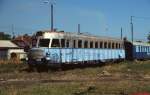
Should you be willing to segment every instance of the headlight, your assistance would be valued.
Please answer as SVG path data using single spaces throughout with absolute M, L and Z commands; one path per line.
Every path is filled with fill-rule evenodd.
M 46 53 L 46 60 L 50 60 L 50 53 Z
M 46 53 L 46 57 L 50 57 L 50 53 Z
M 26 57 L 25 60 L 28 61 L 28 57 Z

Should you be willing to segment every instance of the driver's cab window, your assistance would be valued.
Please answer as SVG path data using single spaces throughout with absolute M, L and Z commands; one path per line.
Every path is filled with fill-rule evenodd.
M 52 39 L 51 47 L 60 47 L 60 43 L 59 39 Z

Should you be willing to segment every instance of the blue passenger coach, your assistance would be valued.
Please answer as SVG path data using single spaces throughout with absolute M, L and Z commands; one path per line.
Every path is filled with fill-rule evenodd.
M 150 44 L 146 43 L 138 42 L 134 42 L 133 45 L 133 58 L 136 59 L 150 59 Z
M 126 58 L 132 60 L 136 59 L 139 60 L 150 59 L 150 44 L 149 43 L 139 42 L 132 42 L 134 43 L 127 41 L 125 41 L 125 48 L 126 54 Z
M 125 59 L 125 55 L 124 44 L 122 40 L 114 38 L 104 37 L 93 36 L 91 35 L 66 32 L 53 32 L 45 31 L 43 32 L 37 34 L 39 34 L 36 47 L 32 48 L 29 52 L 28 57 L 28 62 L 30 66 L 42 65 L 51 66 L 65 64 L 88 64 L 99 63 L 99 64 L 103 62 L 119 60 Z

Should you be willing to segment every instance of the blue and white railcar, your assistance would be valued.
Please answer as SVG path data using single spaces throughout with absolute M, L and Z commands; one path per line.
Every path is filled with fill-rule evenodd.
M 66 32 L 53 32 L 45 31 L 37 34 L 41 34 L 40 35 L 38 38 L 36 47 L 31 49 L 29 52 L 28 57 L 28 63 L 33 66 L 36 65 L 45 65 L 49 66 L 65 64 L 77 64 L 81 63 L 84 64 L 96 62 L 104 62 L 112 60 L 117 60 L 124 59 L 125 57 L 125 53 L 123 41 L 119 39 L 114 38 L 104 37 L 93 36 L 85 34 L 81 34 Z

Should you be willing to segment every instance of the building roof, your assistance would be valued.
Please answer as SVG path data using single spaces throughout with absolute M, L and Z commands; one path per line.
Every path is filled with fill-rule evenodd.
M 19 36 L 12 40 L 12 42 L 19 46 L 20 47 L 25 48 L 26 46 L 30 46 L 32 42 L 32 37 L 27 35 L 22 35 L 24 36 Z
M 20 48 L 18 46 L 9 40 L 0 40 L 0 48 Z

